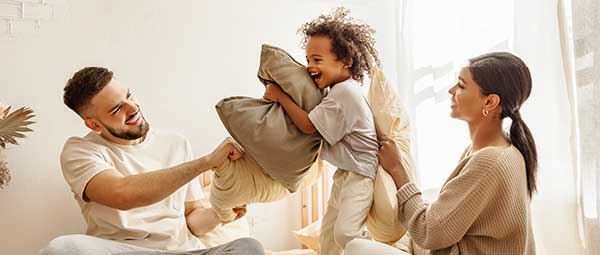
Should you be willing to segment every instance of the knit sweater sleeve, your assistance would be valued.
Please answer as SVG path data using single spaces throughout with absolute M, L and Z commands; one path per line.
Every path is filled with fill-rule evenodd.
M 481 153 L 473 155 L 463 167 L 459 174 L 448 180 L 442 189 L 437 200 L 431 204 L 426 203 L 421 197 L 421 193 L 413 182 L 400 187 L 397 194 L 399 206 L 399 219 L 407 229 L 413 241 L 422 248 L 433 250 L 445 248 L 459 242 L 485 209 L 491 206 L 495 197 L 502 192 L 506 192 L 506 186 L 503 181 L 506 166 L 505 162 L 501 162 L 503 157 L 497 153 Z

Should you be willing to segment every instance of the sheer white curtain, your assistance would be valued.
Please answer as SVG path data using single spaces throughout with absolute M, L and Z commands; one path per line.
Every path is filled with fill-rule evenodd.
M 563 6 L 564 22 L 566 42 L 563 48 L 569 58 L 575 61 L 568 66 L 567 73 L 571 74 L 569 84 L 571 95 L 572 113 L 576 116 L 574 124 L 575 129 L 573 133 L 576 139 L 572 139 L 572 147 L 576 152 L 577 161 L 573 164 L 577 171 L 577 187 L 578 215 L 581 239 L 585 254 L 600 254 L 600 220 L 597 213 L 600 208 L 600 200 L 597 193 L 600 188 L 600 160 L 598 156 L 600 151 L 600 133 L 598 129 L 600 125 L 600 104 L 598 100 L 600 93 L 600 66 L 596 63 L 600 61 L 600 19 L 598 15 L 600 11 L 600 5 L 597 1 L 585 0 L 565 0 Z
M 399 89 L 405 96 L 413 122 L 415 154 L 420 185 L 424 189 L 438 189 L 454 168 L 461 153 L 470 142 L 466 123 L 449 118 L 449 96 L 446 90 L 456 82 L 457 72 L 467 59 L 489 51 L 510 51 L 521 57 L 530 67 L 533 80 L 533 93 L 522 109 L 522 115 L 537 142 L 539 166 L 538 175 L 538 190 L 533 199 L 532 210 L 538 254 L 577 254 L 581 252 L 578 242 L 575 191 L 575 181 L 569 142 L 571 116 L 570 115 L 560 43 L 557 0 L 531 0 L 527 1 L 493 0 L 463 0 L 447 1 L 425 0 L 407 0 L 398 2 L 399 22 L 398 65 Z M 505 125 L 511 124 L 507 118 Z
M 421 186 L 426 189 L 439 187 L 453 168 L 463 150 L 469 143 L 468 131 L 464 123 L 449 118 L 450 109 L 448 89 L 455 83 L 458 71 L 468 58 L 493 50 L 509 50 L 512 44 L 513 20 L 513 7 L 510 1 L 490 1 L 470 0 L 452 1 L 421 0 L 417 1 L 404 1 L 401 5 L 401 51 L 399 72 L 404 88 L 400 88 L 407 97 L 410 112 L 413 118 L 416 155 Z

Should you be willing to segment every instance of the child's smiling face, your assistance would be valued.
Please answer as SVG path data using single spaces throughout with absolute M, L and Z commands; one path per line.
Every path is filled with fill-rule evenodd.
M 329 37 L 316 35 L 309 38 L 309 39 L 306 45 L 306 56 L 308 64 L 307 69 L 310 75 L 318 88 L 322 89 L 343 81 L 351 77 L 349 70 L 351 64 L 344 63 L 341 59 L 340 61 L 332 50 L 332 41 Z

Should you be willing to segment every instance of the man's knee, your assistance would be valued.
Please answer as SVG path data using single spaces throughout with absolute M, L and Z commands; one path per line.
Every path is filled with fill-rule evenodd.
M 236 248 L 236 250 L 243 251 L 243 254 L 264 255 L 264 249 L 261 243 L 258 241 L 252 238 L 241 238 L 234 241 L 233 242 L 233 243 Z
M 81 248 L 88 239 L 92 237 L 86 235 L 78 234 L 68 235 L 60 236 L 50 241 L 48 245 L 39 253 L 42 255 L 51 255 L 68 254 L 72 254 L 76 253 L 81 250 Z

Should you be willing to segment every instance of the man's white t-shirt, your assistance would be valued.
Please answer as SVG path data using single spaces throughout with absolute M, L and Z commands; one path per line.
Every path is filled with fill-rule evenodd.
M 72 137 L 67 140 L 61 154 L 61 165 L 64 177 L 80 206 L 82 214 L 87 224 L 87 234 L 102 238 L 154 249 L 182 251 L 196 250 L 205 248 L 199 239 L 190 232 L 187 226 L 185 215 L 185 202 L 198 200 L 204 197 L 198 180 L 194 179 L 163 200 L 154 204 L 125 211 L 112 208 L 93 202 L 84 200 L 83 193 L 88 182 L 97 174 L 105 170 L 113 169 L 125 176 L 149 172 L 171 167 L 192 160 L 192 151 L 189 142 L 181 136 L 157 131 L 151 129 L 142 143 L 134 145 L 121 145 L 109 142 L 96 133 L 91 132 L 84 137 Z

